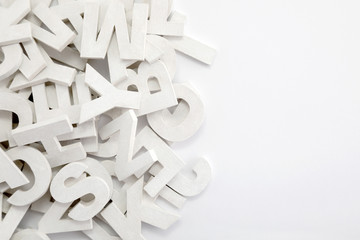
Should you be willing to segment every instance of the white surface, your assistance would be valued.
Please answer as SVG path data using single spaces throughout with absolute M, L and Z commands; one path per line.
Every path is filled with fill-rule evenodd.
M 206 154 L 211 160 L 215 176 L 206 192 L 196 199 L 189 201 L 182 211 L 182 220 L 168 232 L 152 232 L 146 228 L 144 234 L 150 240 L 154 239 L 245 240 L 323 240 L 356 240 L 360 238 L 360 194 L 358 190 L 360 161 L 360 17 L 359 13 L 360 5 L 359 1 L 309 0 L 298 1 L 280 0 L 257 0 L 247 1 L 239 0 L 209 1 L 203 0 L 191 1 L 175 1 L 175 8 L 187 15 L 186 34 L 207 42 L 218 49 L 219 55 L 211 69 L 179 56 L 177 79 L 191 81 L 203 95 L 207 112 L 207 120 L 200 133 L 189 142 L 175 145 L 177 152 L 188 159 L 198 154 Z
M 187 142 L 174 145 L 175 151 L 187 161 L 204 154 L 211 160 L 214 172 L 214 178 L 207 190 L 197 198 L 189 200 L 181 211 L 183 218 L 168 231 L 157 230 L 147 226 L 143 227 L 144 236 L 149 240 L 219 240 L 304 240 L 358 240 L 360 236 L 360 192 L 358 188 L 360 180 L 360 19 L 360 2 L 353 0 L 304 0 L 300 1 L 278 0 L 227 0 L 219 1 L 195 0 L 177 0 L 174 7 L 188 16 L 186 34 L 217 47 L 219 54 L 214 65 L 210 68 L 182 56 L 178 57 L 177 81 L 190 81 L 202 94 L 206 105 L 207 117 L 205 124 L 197 135 Z M 86 239 L 82 234 L 66 235 L 51 239 Z

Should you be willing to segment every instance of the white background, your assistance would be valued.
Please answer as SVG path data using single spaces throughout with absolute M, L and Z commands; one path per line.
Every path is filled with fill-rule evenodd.
M 183 219 L 168 232 L 144 232 L 147 239 L 196 240 L 254 240 L 356 240 L 360 239 L 360 16 L 360 2 L 348 0 L 195 0 L 175 1 L 175 8 L 188 15 L 187 33 L 217 48 L 219 53 L 214 65 L 210 68 L 180 56 L 177 80 L 192 82 L 203 95 L 207 108 L 207 121 L 198 135 L 185 144 L 174 148 L 183 156 L 189 159 L 203 153 L 211 160 L 214 171 L 214 178 L 209 187 L 200 197 L 190 200 L 182 211 Z
M 211 162 L 214 173 L 214 179 L 204 193 L 193 199 L 189 199 L 181 213 L 182 219 L 166 232 L 145 225 L 143 230 L 146 240 L 305 240 L 360 240 L 360 39 L 360 1 L 347 0 L 175 0 L 175 8 L 188 16 L 186 33 L 218 49 L 218 57 L 211 68 L 183 56 L 178 56 L 178 70 L 175 81 L 189 81 L 201 92 L 207 108 L 207 120 L 197 135 L 188 142 L 174 145 L 175 151 L 187 161 L 205 155 Z M 67 234 L 53 239 L 82 239 L 80 234 Z

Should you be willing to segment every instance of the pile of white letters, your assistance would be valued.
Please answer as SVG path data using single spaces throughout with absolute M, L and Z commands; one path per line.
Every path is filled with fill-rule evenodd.
M 174 83 L 176 52 L 180 52 L 206 64 L 211 64 L 215 56 L 215 50 L 185 35 L 184 30 L 185 16 L 172 10 L 172 0 L 56 0 L 0 0 L 0 206 L 3 216 L 0 226 L 0 240 L 50 239 L 47 234 L 80 231 L 93 240 L 117 239 L 132 240 L 144 239 L 141 232 L 141 222 L 166 230 L 179 219 L 179 215 L 155 202 L 160 198 L 176 208 L 181 208 L 187 197 L 195 196 L 204 190 L 211 178 L 211 169 L 207 160 L 200 158 L 194 165 L 195 179 L 181 172 L 186 163 L 170 148 L 172 143 L 186 140 L 195 134 L 204 121 L 204 104 L 190 83 Z M 43 214 L 36 229 L 20 229 L 19 224 L 29 210 Z M 103 58 L 110 76 L 108 80 L 87 62 Z M 103 228 L 105 223 L 111 230 Z

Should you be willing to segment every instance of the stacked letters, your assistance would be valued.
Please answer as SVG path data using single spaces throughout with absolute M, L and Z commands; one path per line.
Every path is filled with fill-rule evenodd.
M 198 131 L 204 121 L 204 105 L 197 92 L 189 83 L 173 83 L 176 69 L 176 52 L 180 52 L 206 64 L 211 64 L 215 56 L 215 50 L 184 34 L 185 16 L 172 10 L 172 0 L 59 0 L 54 3 L 50 0 L 0 0 L 0 207 L 3 217 L 0 222 L 0 240 L 50 239 L 48 234 L 79 231 L 94 240 L 114 239 L 135 240 L 144 239 L 141 230 L 142 222 L 166 230 L 179 219 L 179 215 L 157 203 L 159 198 L 175 208 L 181 208 L 187 199 L 202 192 L 210 181 L 211 173 L 209 162 L 203 158 L 199 158 L 192 167 L 196 177 L 190 177 L 183 172 L 185 161 L 170 148 L 173 143 L 187 140 Z M 18 226 L 29 210 L 43 214 L 36 229 L 24 229 Z M 95 59 L 102 59 L 109 71 L 109 80 L 102 75 L 90 63 Z M 113 232 L 103 228 L 104 224 L 109 225 Z

